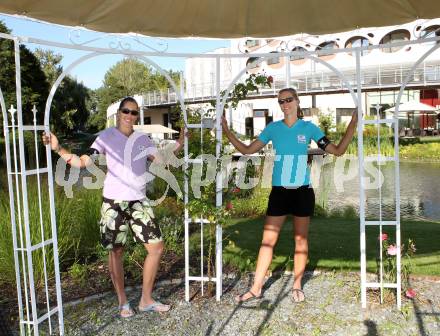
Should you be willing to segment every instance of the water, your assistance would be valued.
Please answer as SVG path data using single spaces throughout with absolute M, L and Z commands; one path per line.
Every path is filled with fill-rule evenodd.
M 406 219 L 440 221 L 440 163 L 414 163 L 400 162 L 400 170 L 401 218 Z M 315 188 L 317 203 L 323 203 L 329 210 L 342 209 L 347 205 L 359 210 L 359 180 L 357 172 L 351 179 L 342 183 L 340 176 L 335 178 L 335 163 L 333 158 L 333 163 L 324 165 L 321 170 L 320 181 Z M 393 162 L 379 167 L 384 177 L 380 196 L 379 189 L 366 190 L 365 194 L 367 218 L 379 219 L 381 210 L 383 220 L 395 220 L 394 166 Z M 6 173 L 4 169 L 0 169 L 0 188 L 1 192 L 7 192 L 7 184 Z M 320 175 L 313 169 L 312 174 L 313 179 Z M 338 190 L 338 186 L 343 187 L 343 191 Z
M 407 219 L 440 221 L 440 163 L 416 163 L 400 162 L 400 181 L 401 219 Z M 320 181 L 319 185 L 316 189 L 317 202 L 325 203 L 328 209 L 340 209 L 348 205 L 359 211 L 359 174 L 342 184 L 340 176 L 335 176 L 334 163 L 322 166 Z M 389 162 L 380 166 L 383 177 L 383 184 L 381 188 L 377 189 L 366 190 L 365 195 L 366 214 L 368 218 L 377 219 L 382 215 L 382 219 L 395 220 L 395 168 L 394 163 Z M 374 175 L 377 179 L 379 175 L 377 169 L 376 174 L 367 174 L 370 178 Z M 347 162 L 345 173 L 348 174 L 348 164 Z M 338 185 L 343 187 L 343 191 L 338 190 Z M 376 169 L 380 168 L 376 165 Z

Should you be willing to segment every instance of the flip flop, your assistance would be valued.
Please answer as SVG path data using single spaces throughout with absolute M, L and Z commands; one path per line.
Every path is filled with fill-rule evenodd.
M 264 296 L 262 295 L 258 295 L 260 296 L 255 295 L 251 290 L 248 290 L 248 291 L 242 294 L 237 297 L 236 297 L 235 301 L 238 303 L 250 302 L 252 301 L 261 299 Z M 244 296 L 248 293 L 252 295 L 249 298 L 245 299 L 243 299 L 243 295 Z
M 292 289 L 292 300 L 297 303 L 305 301 L 305 295 L 303 291 L 304 290 L 298 289 Z M 296 298 L 294 294 L 294 293 L 297 293 Z M 301 293 L 302 295 L 302 300 L 301 297 Z
M 119 310 L 119 316 L 122 318 L 129 318 L 135 315 L 134 311 L 133 310 L 128 302 L 124 304 L 119 306 L 118 308 Z M 123 311 L 125 311 L 128 313 L 123 313 Z
M 157 312 L 165 312 L 169 311 L 171 307 L 158 301 L 156 301 L 151 304 L 144 307 L 138 306 L 139 311 L 142 312 L 148 312 L 152 311 Z

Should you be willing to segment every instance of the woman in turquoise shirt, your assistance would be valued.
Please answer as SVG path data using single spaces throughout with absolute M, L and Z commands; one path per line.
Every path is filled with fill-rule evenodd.
M 310 184 L 310 168 L 307 164 L 307 151 L 310 141 L 314 140 L 320 148 L 331 154 L 339 156 L 344 154 L 354 134 L 357 123 L 357 113 L 354 113 L 344 136 L 337 145 L 330 142 L 319 128 L 311 122 L 303 120 L 298 116 L 302 115 L 296 90 L 290 87 L 279 91 L 278 102 L 285 119 L 269 123 L 255 141 L 248 145 L 241 142 L 229 129 L 225 118 L 221 119 L 224 133 L 236 149 L 243 154 L 252 154 L 261 150 L 268 142 L 272 141 L 276 156 L 272 176 L 272 188 L 269 198 L 261 246 L 259 251 L 254 281 L 252 287 L 246 292 L 236 297 L 236 302 L 243 302 L 255 299 L 261 298 L 265 275 L 272 261 L 273 249 L 278 239 L 279 233 L 284 222 L 289 214 L 293 216 L 295 244 L 294 265 L 294 282 L 292 292 L 292 298 L 294 302 L 304 301 L 305 297 L 302 287 L 302 281 L 308 257 L 308 229 L 311 215 L 313 215 L 315 200 L 314 192 Z

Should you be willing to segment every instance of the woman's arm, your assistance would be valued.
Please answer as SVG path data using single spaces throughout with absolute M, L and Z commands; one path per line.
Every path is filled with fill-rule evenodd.
M 61 147 L 57 138 L 52 132 L 48 134 L 44 131 L 42 138 L 44 144 L 46 145 L 50 144 L 52 150 L 60 156 L 64 160 L 73 167 L 78 168 L 84 168 L 90 165 L 92 161 L 89 155 L 81 155 L 81 157 L 78 156 Z
M 334 155 L 339 156 L 343 155 L 346 151 L 348 146 L 353 138 L 357 123 L 358 120 L 357 111 L 355 111 L 352 116 L 352 118 L 348 126 L 344 135 L 340 141 L 337 145 L 330 143 L 324 148 L 326 152 Z
M 254 140 L 251 144 L 247 145 L 240 141 L 230 130 L 224 117 L 222 117 L 222 129 L 226 136 L 234 147 L 241 153 L 246 155 L 247 154 L 252 154 L 257 152 L 262 149 L 265 145 L 262 141 L 258 140 Z

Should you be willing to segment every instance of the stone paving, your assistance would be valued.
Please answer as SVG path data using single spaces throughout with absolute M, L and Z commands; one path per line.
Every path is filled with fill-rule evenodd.
M 291 296 L 292 276 L 288 274 L 270 278 L 266 284 L 263 299 L 239 305 L 233 302 L 234 296 L 245 291 L 249 286 L 252 277 L 248 275 L 238 278 L 229 277 L 224 279 L 224 294 L 221 301 L 217 302 L 214 298 L 201 297 L 196 286 L 191 290 L 193 298 L 189 304 L 184 301 L 184 288 L 180 281 L 166 281 L 158 284 L 155 294 L 156 298 L 163 302 L 172 304 L 172 310 L 167 313 L 138 313 L 130 319 L 118 318 L 115 295 L 109 293 L 80 302 L 65 304 L 65 321 L 66 335 L 266 335 L 369 335 L 440 335 L 440 280 L 423 278 L 412 279 L 417 295 L 415 299 L 402 298 L 402 311 L 397 310 L 395 302 L 390 301 L 381 305 L 373 293 L 369 294 L 368 309 L 362 309 L 360 304 L 359 273 L 335 273 L 316 272 L 307 275 L 304 290 L 306 294 L 306 301 L 301 303 L 292 303 Z M 129 298 L 134 308 L 139 300 L 139 288 L 129 291 Z

